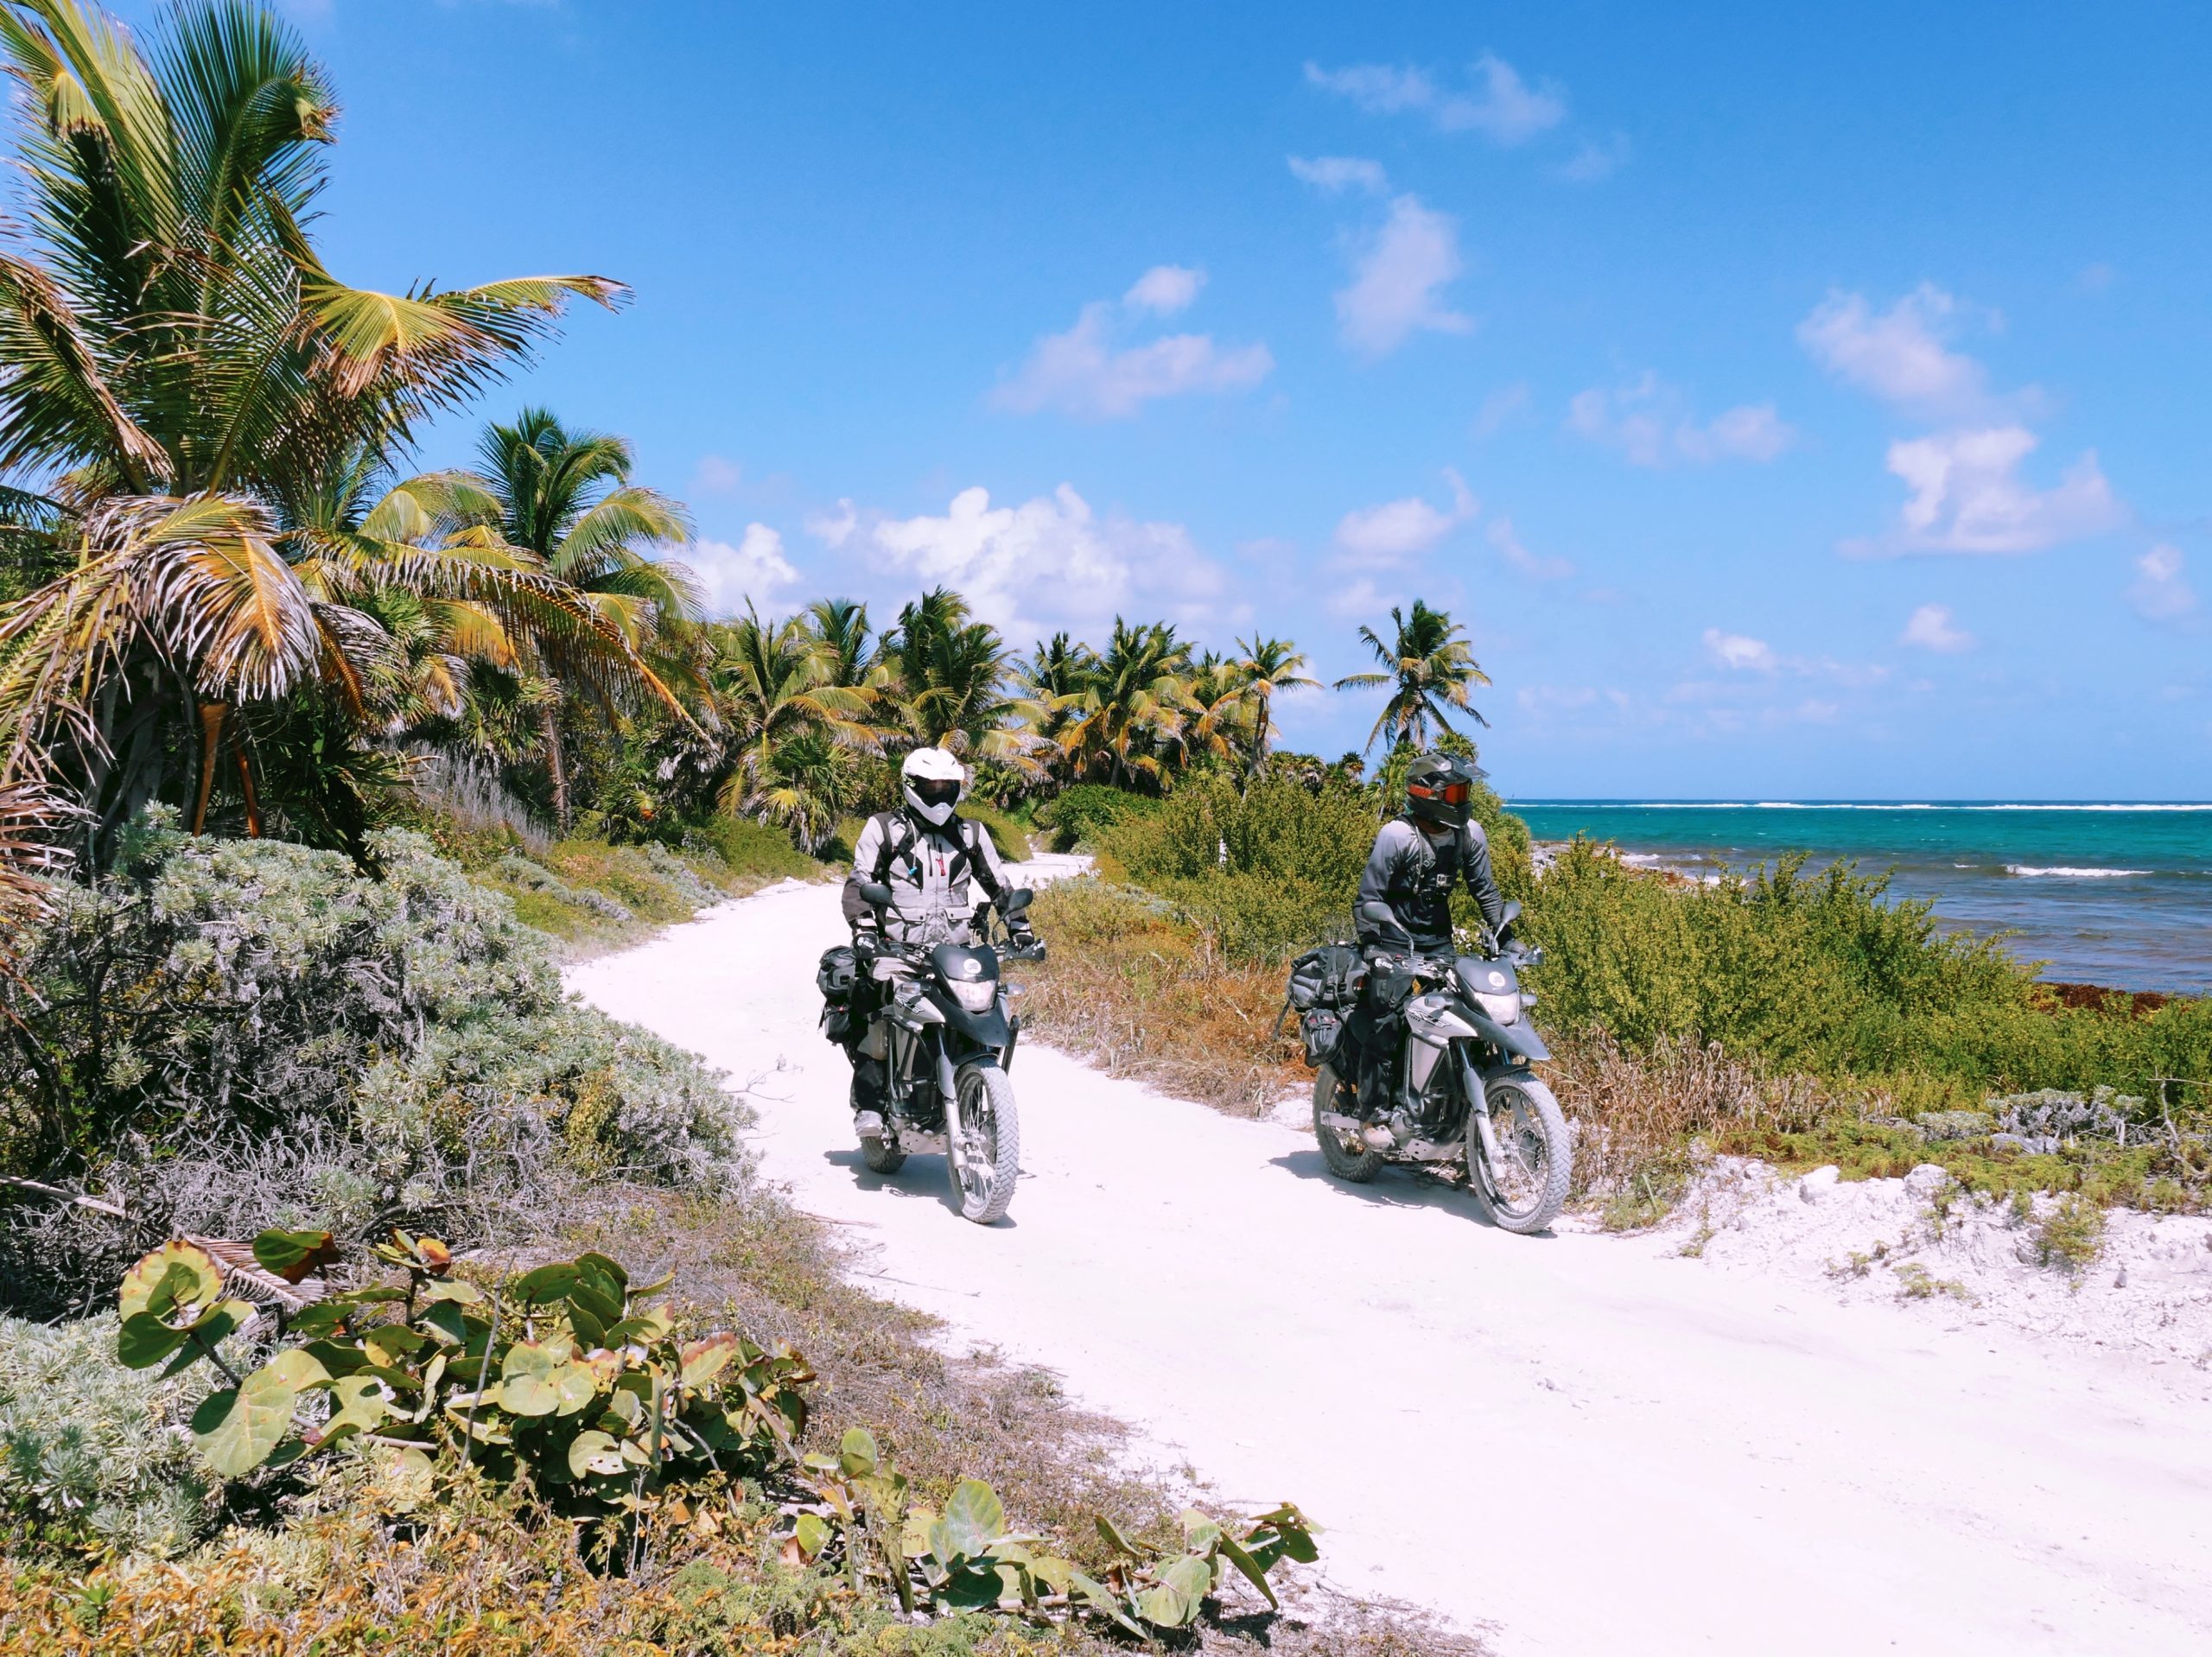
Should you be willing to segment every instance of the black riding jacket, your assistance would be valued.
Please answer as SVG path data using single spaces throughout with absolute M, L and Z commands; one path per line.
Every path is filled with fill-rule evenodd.
M 1355 906 L 1355 930 L 1362 943 L 1384 942 L 1382 930 L 1360 917 L 1359 909 L 1372 901 L 1387 904 L 1419 949 L 1433 952 L 1449 949 L 1452 938 L 1449 898 L 1455 882 L 1462 879 L 1478 905 L 1486 924 L 1494 931 L 1503 920 L 1503 899 L 1493 875 L 1485 834 L 1478 824 L 1470 822 L 1439 845 L 1410 819 L 1401 817 L 1385 823 L 1378 834 L 1361 879 Z

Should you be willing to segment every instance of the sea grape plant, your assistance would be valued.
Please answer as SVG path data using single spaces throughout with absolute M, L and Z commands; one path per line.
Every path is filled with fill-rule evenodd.
M 246 1301 L 223 1298 L 224 1273 L 215 1257 L 194 1242 L 174 1241 L 141 1260 L 124 1279 L 118 1355 L 132 1368 L 168 1362 L 169 1374 L 206 1358 L 232 1383 L 207 1398 L 193 1418 L 194 1442 L 213 1470 L 232 1477 L 355 1439 L 394 1453 L 385 1458 L 401 1482 L 427 1487 L 442 1451 L 500 1479 L 524 1473 L 561 1510 L 585 1519 L 634 1511 L 664 1484 L 717 1473 L 734 1478 L 798 1459 L 794 1441 L 807 1419 L 802 1387 L 813 1375 L 788 1348 L 769 1352 L 730 1332 L 679 1341 L 668 1312 L 647 1304 L 668 1281 L 633 1288 L 621 1266 L 598 1253 L 541 1267 L 491 1290 L 454 1273 L 450 1251 L 439 1240 L 397 1232 L 372 1254 L 404 1272 L 406 1284 L 356 1287 L 311 1301 L 288 1318 L 288 1344 L 243 1374 L 218 1349 L 227 1336 L 249 1332 L 260 1314 Z M 253 1258 L 264 1273 L 302 1275 L 333 1253 L 327 1234 L 265 1232 L 252 1243 Z
M 972 1478 L 957 1484 L 941 1510 L 909 1501 L 909 1485 L 865 1428 L 846 1432 L 837 1455 L 807 1457 L 815 1501 L 796 1505 L 785 1556 L 794 1562 L 825 1562 L 842 1568 L 857 1593 L 874 1578 L 886 1581 L 905 1610 L 1003 1610 L 1049 1621 L 1085 1619 L 1105 1622 L 1141 1639 L 1190 1628 L 1232 1571 L 1247 1578 L 1272 1607 L 1278 1602 L 1268 1574 L 1285 1557 L 1310 1564 L 1317 1556 L 1308 1521 L 1288 1503 L 1252 1521 L 1238 1533 L 1196 1509 L 1183 1513 L 1184 1545 L 1179 1550 L 1148 1547 L 1130 1540 L 1102 1514 L 1095 1523 L 1114 1559 L 1096 1576 L 1043 1547 L 1046 1538 L 1009 1531 L 1002 1503 L 988 1484 Z

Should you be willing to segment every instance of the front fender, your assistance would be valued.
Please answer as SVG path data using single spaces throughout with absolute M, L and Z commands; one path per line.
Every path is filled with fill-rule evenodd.
M 1550 1059 L 1549 1050 L 1532 1025 L 1523 1021 L 1509 1025 L 1498 1024 L 1477 1008 L 1460 1008 L 1457 1014 L 1472 1025 L 1480 1037 L 1510 1052 L 1535 1062 Z
M 947 1024 L 981 1047 L 995 1051 L 1003 1050 L 1009 1043 L 1010 1032 L 1002 997 L 983 1013 L 970 1013 L 951 1000 L 938 1004 Z

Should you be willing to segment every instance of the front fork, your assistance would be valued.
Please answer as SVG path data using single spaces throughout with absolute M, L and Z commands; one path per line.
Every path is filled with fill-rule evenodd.
M 1469 1111 L 1468 1137 L 1471 1149 L 1478 1142 L 1485 1162 L 1491 1169 L 1500 1165 L 1500 1151 L 1488 1111 L 1484 1080 L 1465 1043 L 1454 1043 L 1454 1053 L 1459 1066 L 1461 1081 Z

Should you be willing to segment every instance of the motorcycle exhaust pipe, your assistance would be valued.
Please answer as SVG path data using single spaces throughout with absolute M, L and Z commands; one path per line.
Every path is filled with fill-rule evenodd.
M 1370 1123 L 1334 1112 L 1322 1112 L 1318 1118 L 1321 1124 L 1341 1133 L 1357 1138 L 1369 1148 L 1379 1152 L 1391 1152 L 1398 1148 L 1398 1142 L 1387 1126 L 1377 1123 Z

